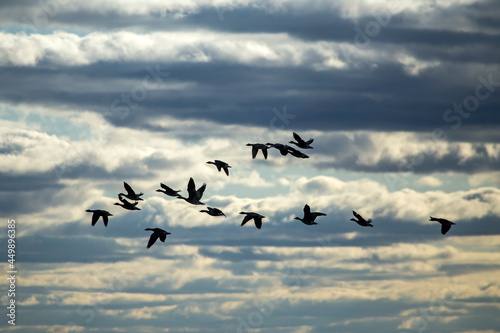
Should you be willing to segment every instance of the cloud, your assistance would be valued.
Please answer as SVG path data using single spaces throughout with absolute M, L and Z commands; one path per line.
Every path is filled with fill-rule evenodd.
M 425 177 L 421 177 L 416 183 L 418 186 L 431 187 L 438 187 L 442 185 L 443 183 L 441 180 L 436 177 L 432 176 L 423 176 Z

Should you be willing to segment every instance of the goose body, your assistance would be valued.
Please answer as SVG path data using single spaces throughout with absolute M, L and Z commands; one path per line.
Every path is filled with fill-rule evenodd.
M 359 214 L 354 211 L 353 210 L 353 215 L 358 219 L 351 218 L 350 220 L 355 222 L 359 225 L 365 227 L 373 227 L 372 223 L 371 225 L 372 220 L 370 219 L 366 220 Z
M 292 141 L 288 142 L 291 143 L 303 149 L 312 149 L 314 148 L 309 145 L 315 140 L 312 138 L 306 141 L 303 140 L 297 133 L 293 132 L 293 136 L 297 142 Z
M 163 242 L 166 240 L 167 235 L 168 235 L 172 234 L 160 228 L 146 228 L 145 231 L 153 231 L 148 242 L 147 247 L 148 249 L 155 243 L 158 238 Z
M 185 201 L 194 205 L 203 205 L 205 204 L 200 201 L 206 188 L 206 184 L 205 183 L 197 190 L 196 191 L 195 184 L 193 178 L 190 178 L 187 188 L 188 194 L 188 198 L 183 197 L 180 195 L 177 197 L 180 199 L 186 200 Z
M 435 221 L 440 223 L 441 225 L 441 232 L 443 235 L 447 233 L 450 229 L 452 225 L 455 225 L 455 223 L 448 220 L 447 219 L 430 217 L 430 221 Z
M 127 192 L 127 194 L 121 193 L 119 193 L 120 198 L 122 196 L 130 200 L 139 201 L 144 199 L 140 198 L 143 194 L 144 193 L 138 193 L 137 195 L 130 185 L 125 182 L 124 183 L 124 187 Z
M 138 202 L 132 203 L 123 198 L 119 195 L 118 196 L 118 197 L 121 203 L 114 203 L 114 205 L 117 205 L 122 207 L 127 210 L 139 210 L 141 209 L 137 207 Z
M 221 210 L 217 208 L 207 207 L 207 210 L 200 210 L 200 212 L 205 212 L 209 215 L 214 216 L 222 216 L 226 217 L 226 216 Z
M 231 168 L 231 166 L 227 165 L 229 164 L 220 160 L 214 160 L 213 162 L 211 161 L 205 162 L 208 164 L 214 164 L 217 168 L 219 172 L 220 172 L 222 168 L 228 177 L 229 176 L 229 172 L 228 168 Z
M 160 183 L 160 185 L 162 188 L 163 189 L 158 189 L 155 191 L 163 193 L 169 196 L 175 197 L 179 197 L 179 194 L 180 190 L 174 190 L 166 185 L 162 183 Z
M 262 219 L 265 218 L 265 217 L 257 213 L 251 212 L 240 212 L 240 214 L 242 214 L 246 215 L 243 220 L 241 224 L 242 227 L 244 225 L 253 218 L 255 225 L 258 229 L 261 229 L 262 225 Z
M 93 226 L 96 224 L 100 217 L 102 217 L 103 221 L 105 227 L 107 227 L 108 221 L 108 216 L 114 216 L 107 211 L 103 210 L 95 210 L 87 209 L 86 212 L 93 212 L 91 224 Z
M 256 159 L 255 158 L 259 150 L 261 150 L 263 155 L 265 159 L 267 159 L 269 146 L 265 145 L 266 144 L 257 143 L 253 144 L 249 143 L 245 145 L 247 146 L 251 146 L 252 148 L 252 159 Z
M 310 206 L 306 204 L 303 209 L 304 213 L 304 217 L 302 218 L 296 217 L 294 218 L 302 222 L 307 225 L 316 225 L 319 224 L 315 222 L 316 217 L 321 216 L 326 216 L 326 214 L 319 212 L 311 212 L 310 207 Z

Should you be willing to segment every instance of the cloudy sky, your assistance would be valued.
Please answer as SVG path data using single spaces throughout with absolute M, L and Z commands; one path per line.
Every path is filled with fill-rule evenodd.
M 500 332 L 499 307 L 500 241 L 500 2 L 493 0 L 395 0 L 305 1 L 193 0 L 120 0 L 13 0 L 0 3 L 0 213 L 5 224 L 0 246 L 6 250 L 7 219 L 17 220 L 17 322 L 11 331 L 34 332 L 217 332 L 307 333 L 326 332 L 440 332 L 485 333 Z M 288 143 L 294 132 L 315 140 L 306 160 L 282 155 L 272 148 L 266 161 L 260 153 L 253 161 L 248 143 Z M 198 212 L 202 208 L 156 192 L 161 182 L 185 193 L 190 176 L 198 185 L 208 184 L 202 201 L 225 212 L 227 219 Z M 125 181 L 144 194 L 139 211 L 128 211 L 114 205 Z M 295 220 L 307 202 L 312 210 L 327 213 L 312 227 Z M 266 216 L 260 231 L 251 222 L 242 227 L 240 211 L 254 211 Z M 172 234 L 147 250 L 148 228 L 161 227 Z M 101 220 L 93 227 L 87 209 L 105 209 L 113 214 L 106 229 Z M 457 223 L 444 237 L 429 216 L 444 217 Z M 374 228 L 362 228 L 350 220 L 353 209 L 373 221 Z M 206 161 L 221 159 L 232 165 L 229 178 Z M 1 279 L 3 305 L 7 304 L 7 279 Z M 0 327 L 9 326 L 4 316 Z

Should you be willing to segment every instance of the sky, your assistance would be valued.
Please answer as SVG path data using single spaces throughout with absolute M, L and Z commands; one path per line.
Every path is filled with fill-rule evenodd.
M 487 333 L 500 332 L 500 222 L 500 2 L 492 0 L 393 0 L 308 1 L 190 0 L 113 0 L 20 0 L 0 2 L 0 217 L 4 223 L 0 247 L 7 250 L 7 221 L 16 220 L 16 326 L 8 324 L 5 314 L 0 327 L 13 332 L 214 332 L 305 333 L 428 332 Z M 293 132 L 313 141 L 307 160 L 283 155 L 271 147 L 267 161 L 260 152 L 254 160 L 247 143 L 289 143 Z M 156 192 L 162 182 L 185 195 L 190 176 L 198 187 L 207 183 L 202 202 L 222 210 L 227 216 L 214 217 L 198 211 L 205 208 Z M 144 196 L 139 211 L 127 211 L 116 205 L 125 181 Z M 93 227 L 88 209 L 103 209 L 113 213 L 106 228 L 101 220 Z M 314 211 L 323 213 L 312 227 L 294 219 L 302 216 L 305 203 Z M 265 215 L 261 230 L 250 222 L 240 227 L 243 210 Z M 159 227 L 172 234 L 146 249 L 150 233 L 143 229 Z M 373 220 L 373 228 L 364 228 L 351 221 L 353 210 Z M 430 216 L 445 218 L 456 223 L 445 236 Z M 206 161 L 223 160 L 231 165 L 229 177 Z M 8 305 L 8 279 L 0 279 L 2 307 Z

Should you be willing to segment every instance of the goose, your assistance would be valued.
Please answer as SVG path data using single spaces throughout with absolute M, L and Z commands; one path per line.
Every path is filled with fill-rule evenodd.
M 128 199 L 136 201 L 143 200 L 143 199 L 139 197 L 143 195 L 143 193 L 136 194 L 134 190 L 125 182 L 124 183 L 124 187 L 127 192 L 127 194 L 121 193 L 119 193 L 119 196 L 123 196 L 127 198 Z
M 246 215 L 243 220 L 241 224 L 241 226 L 242 226 L 252 219 L 254 219 L 255 225 L 258 229 L 261 229 L 262 225 L 262 219 L 265 218 L 265 217 L 257 213 L 251 212 L 240 212 L 240 214 L 242 214 Z
M 455 225 L 455 223 L 448 220 L 442 218 L 438 218 L 430 217 L 430 220 L 428 221 L 436 221 L 440 223 L 441 225 L 441 233 L 444 235 L 449 231 L 452 225 Z
M 288 152 L 293 156 L 299 158 L 304 158 L 302 159 L 309 158 L 309 156 L 298 150 L 292 147 L 288 146 L 287 145 Z
M 167 235 L 170 235 L 171 233 L 164 230 L 160 228 L 146 228 L 145 231 L 153 231 L 148 242 L 147 247 L 148 249 L 155 243 L 158 238 L 163 242 L 166 240 Z
M 160 183 L 160 185 L 162 188 L 163 189 L 158 189 L 155 191 L 163 193 L 169 196 L 176 197 L 177 197 L 180 195 L 177 193 L 181 191 L 179 190 L 174 190 L 166 185 L 162 183 Z
M 229 172 L 228 168 L 232 168 L 227 163 L 220 160 L 214 160 L 214 162 L 210 161 L 206 162 L 208 164 L 214 164 L 217 168 L 219 172 L 220 172 L 222 168 L 228 177 L 229 176 Z
M 350 220 L 355 222 L 359 225 L 365 227 L 373 227 L 372 223 L 371 225 L 372 220 L 370 219 L 366 220 L 359 214 L 354 211 L 353 210 L 353 214 L 358 220 L 351 218 Z
M 252 146 L 252 159 L 255 159 L 259 149 L 261 150 L 263 155 L 265 159 L 267 159 L 268 153 L 267 149 L 270 147 L 264 144 L 258 143 L 253 144 L 249 143 L 245 145 L 248 146 Z
M 306 204 L 303 209 L 304 213 L 304 217 L 303 218 L 297 217 L 294 218 L 302 222 L 307 225 L 316 225 L 319 223 L 314 222 L 317 216 L 326 216 L 326 214 L 319 212 L 311 212 L 310 207 L 308 204 Z
M 200 212 L 205 212 L 209 215 L 214 216 L 222 216 L 226 217 L 226 216 L 221 210 L 217 208 L 207 207 L 208 210 L 200 210 Z
M 186 200 L 185 201 L 194 205 L 203 205 L 205 204 L 199 201 L 201 199 L 206 188 L 206 184 L 205 183 L 197 190 L 196 191 L 195 184 L 193 178 L 190 178 L 187 188 L 188 194 L 188 198 L 183 197 L 180 195 L 177 197 L 180 199 Z
M 119 203 L 114 203 L 114 205 L 117 205 L 122 207 L 127 210 L 141 210 L 140 208 L 136 207 L 138 203 L 139 202 L 132 203 L 123 198 L 119 195 L 118 196 L 118 197 L 121 202 L 121 204 Z
M 92 214 L 93 212 L 91 225 L 94 226 L 96 224 L 100 217 L 102 217 L 103 221 L 105 227 L 107 227 L 108 221 L 108 216 L 114 216 L 107 211 L 103 210 L 95 210 L 87 209 L 86 212 L 91 212 Z
M 293 136 L 297 142 L 291 141 L 288 142 L 294 144 L 300 148 L 305 149 L 312 149 L 314 148 L 309 145 L 315 140 L 311 138 L 305 142 L 297 133 L 293 132 Z
M 286 156 L 289 152 L 289 150 L 287 149 L 292 148 L 287 145 L 279 143 L 272 144 L 272 143 L 265 144 L 271 147 L 279 150 L 281 154 L 281 155 Z

